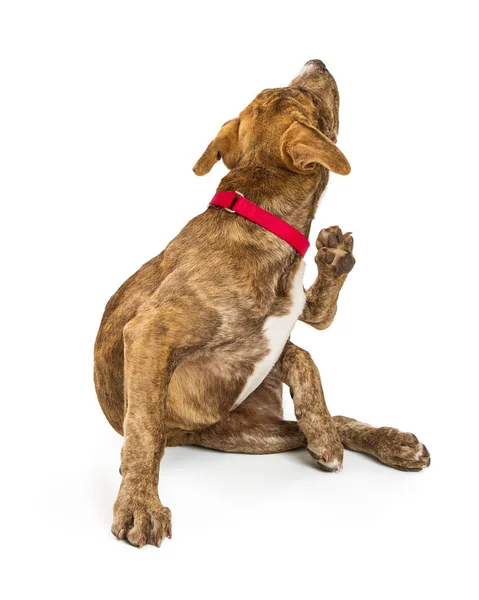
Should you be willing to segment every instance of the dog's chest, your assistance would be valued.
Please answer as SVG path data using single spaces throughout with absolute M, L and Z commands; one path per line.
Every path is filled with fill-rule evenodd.
M 266 340 L 269 351 L 267 355 L 260 361 L 256 365 L 254 371 L 248 379 L 240 395 L 233 405 L 232 410 L 236 408 L 261 384 L 273 367 L 279 358 L 295 324 L 302 312 L 305 304 L 306 299 L 303 287 L 304 263 L 302 260 L 293 280 L 290 292 L 291 307 L 288 314 L 277 317 L 269 317 L 265 322 L 263 330 L 263 335 Z

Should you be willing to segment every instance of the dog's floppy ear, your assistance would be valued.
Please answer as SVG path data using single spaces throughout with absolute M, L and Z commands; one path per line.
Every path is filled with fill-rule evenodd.
M 288 168 L 296 172 L 303 173 L 313 172 L 319 163 L 331 171 L 338 174 L 345 175 L 349 174 L 351 169 L 349 162 L 343 154 L 332 141 L 317 129 L 306 124 L 295 121 L 286 131 L 282 136 L 280 145 L 282 158 Z
M 227 167 L 231 169 L 235 166 L 239 159 L 238 140 L 239 118 L 236 118 L 225 123 L 222 127 L 217 135 L 194 166 L 193 171 L 200 176 L 207 174 L 216 162 L 222 159 Z

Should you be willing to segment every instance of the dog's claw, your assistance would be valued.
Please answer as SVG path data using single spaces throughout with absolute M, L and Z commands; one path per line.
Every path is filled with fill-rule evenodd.
M 159 547 L 166 536 L 171 537 L 171 512 L 168 508 L 161 505 L 158 498 L 140 497 L 134 489 L 132 492 L 122 494 L 114 505 L 114 522 L 112 526 L 112 532 L 117 538 L 127 540 L 131 545 L 141 548 L 147 544 Z
M 318 468 L 323 471 L 326 472 L 337 472 L 342 469 L 342 467 L 338 468 L 330 468 L 318 461 L 317 464 Z
M 320 455 L 308 448 L 308 451 L 313 458 L 315 459 L 320 470 L 327 472 L 336 472 L 342 470 L 342 457 L 339 459 L 330 460 L 330 455 L 324 452 Z
M 352 236 L 352 232 L 348 232 L 344 234 L 344 242 L 348 248 L 350 252 L 352 252 L 354 244 L 354 240 Z

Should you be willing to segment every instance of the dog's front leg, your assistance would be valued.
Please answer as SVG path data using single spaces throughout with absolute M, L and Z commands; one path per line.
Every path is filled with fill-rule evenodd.
M 159 338 L 158 333 L 162 328 L 155 318 L 136 317 L 126 325 L 124 331 L 126 415 L 124 425 L 124 444 L 122 449 L 121 466 L 122 480 L 117 499 L 114 506 L 113 534 L 121 539 L 125 538 L 133 545 L 141 547 L 147 543 L 159 546 L 165 537 L 171 537 L 171 511 L 161 504 L 158 494 L 159 464 L 166 445 L 165 424 L 165 408 L 168 384 L 170 349 L 167 344 L 167 339 Z
M 343 446 L 325 402 L 319 372 L 309 353 L 288 341 L 276 366 L 275 371 L 283 382 L 289 386 L 293 399 L 298 425 L 306 437 L 308 450 L 322 468 L 328 471 L 336 471 L 342 469 L 343 453 Z
M 315 282 L 306 292 L 306 304 L 300 319 L 318 329 L 325 329 L 331 324 L 336 313 L 338 296 L 348 274 L 353 268 L 355 260 L 352 254 L 353 246 L 353 237 L 348 233 L 343 235 L 339 227 L 334 226 L 322 230 L 317 238 L 316 245 L 318 251 L 315 259 L 318 269 L 318 275 Z

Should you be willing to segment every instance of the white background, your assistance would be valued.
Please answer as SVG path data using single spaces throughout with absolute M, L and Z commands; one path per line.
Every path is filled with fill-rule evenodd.
M 206 2 L 4 1 L 0 9 L 0 159 L 2 294 L 2 399 L 1 430 L 2 573 L 0 584 L 5 598 L 253 598 L 462 598 L 477 598 L 477 454 L 477 249 L 477 31 L 472 2 Z M 116 540 L 109 532 L 112 506 L 120 480 L 118 473 L 121 440 L 102 416 L 92 384 L 92 346 L 105 303 L 118 286 L 145 261 L 157 254 L 189 219 L 204 209 L 226 169 L 221 164 L 201 180 L 190 169 L 223 122 L 235 116 L 262 88 L 286 85 L 309 58 L 322 58 L 337 79 L 342 99 L 339 145 L 353 165 L 350 177 L 333 176 L 313 226 L 312 242 L 321 227 L 337 224 L 355 233 L 357 264 L 342 293 L 336 323 L 323 333 L 298 324 L 292 339 L 309 350 L 318 363 L 331 412 L 415 432 L 431 451 L 432 467 L 422 474 L 393 471 L 367 457 L 347 452 L 343 473 L 330 475 L 317 470 L 305 451 L 262 457 L 223 454 L 195 448 L 168 449 L 162 464 L 159 493 L 173 513 L 173 540 L 140 551 Z M 308 282 L 314 275 L 313 252 L 308 253 Z

